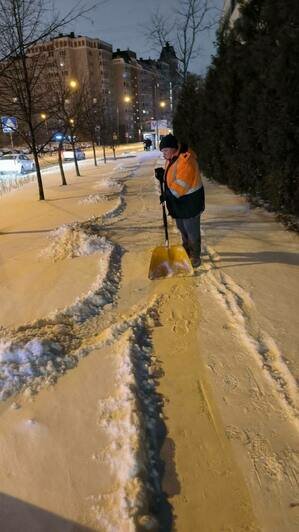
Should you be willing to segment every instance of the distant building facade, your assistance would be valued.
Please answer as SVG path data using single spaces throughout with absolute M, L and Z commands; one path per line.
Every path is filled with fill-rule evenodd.
M 63 80 L 66 86 L 75 80 L 79 88 L 83 86 L 96 106 L 99 102 L 113 135 L 113 139 L 119 142 L 142 141 L 145 133 L 156 133 L 158 128 L 168 129 L 172 127 L 172 118 L 180 83 L 180 78 L 178 72 L 178 61 L 175 54 L 174 48 L 167 43 L 163 48 L 159 59 L 138 59 L 135 52 L 131 50 L 117 50 L 113 52 L 112 45 L 97 38 L 92 38 L 71 33 L 65 35 L 61 34 L 51 40 L 36 44 L 28 50 L 28 57 L 42 57 L 44 62 L 43 74 L 40 79 L 40 86 L 44 86 L 44 91 L 47 95 L 46 100 L 51 101 L 51 90 L 55 85 L 56 80 Z
M 73 80 L 77 81 L 79 85 L 85 86 L 94 102 L 99 104 L 99 101 L 107 116 L 107 121 L 112 120 L 114 106 L 112 88 L 112 45 L 96 38 L 91 38 L 84 36 L 77 36 L 72 32 L 67 35 L 60 35 L 49 41 L 35 46 L 30 51 L 31 55 L 37 52 L 45 52 L 48 56 L 48 63 L 46 67 L 46 74 L 47 80 L 55 82 L 55 77 L 63 76 L 66 84 Z
M 115 129 L 117 137 L 120 141 L 142 140 L 142 134 L 140 114 L 140 94 L 141 74 L 142 68 L 137 60 L 136 53 L 130 50 L 121 51 L 120 49 L 113 53 L 112 65 L 113 75 L 113 89 L 115 102 L 116 106 L 115 111 Z

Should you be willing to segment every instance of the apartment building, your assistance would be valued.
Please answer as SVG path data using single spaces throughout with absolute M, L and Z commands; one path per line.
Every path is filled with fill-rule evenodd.
M 113 52 L 112 45 L 97 38 L 92 38 L 71 33 L 65 35 L 61 34 L 51 40 L 34 45 L 28 52 L 28 57 L 32 62 L 41 60 L 42 68 L 38 84 L 38 91 L 43 94 L 43 98 L 36 98 L 41 102 L 35 113 L 44 115 L 43 101 L 48 104 L 54 91 L 55 84 L 61 84 L 67 86 L 72 82 L 76 82 L 78 87 L 85 87 L 95 105 L 100 104 L 106 119 L 104 123 L 109 124 L 110 131 L 109 135 L 120 142 L 142 140 L 145 132 L 155 132 L 154 122 L 161 121 L 171 128 L 177 73 L 177 61 L 174 50 L 168 43 L 163 49 L 159 60 L 147 59 L 138 59 L 135 52 L 131 50 L 117 50 Z M 13 108 L 5 110 L 5 114 L 15 115 Z M 52 126 L 51 121 L 47 125 L 50 129 L 57 130 L 57 123 Z
M 157 126 L 157 121 L 165 125 L 164 129 L 171 128 L 173 112 L 180 83 L 180 79 L 178 71 L 178 62 L 173 47 L 166 43 L 161 52 L 159 60 L 137 58 L 135 52 L 128 50 L 123 51 L 119 49 L 113 53 L 113 72 L 115 101 L 117 102 L 116 115 L 116 125 L 117 135 L 120 140 L 142 139 L 145 133 L 156 132 Z
M 173 113 L 176 107 L 178 101 L 179 93 L 181 88 L 182 80 L 179 70 L 179 62 L 177 57 L 173 46 L 171 46 L 169 42 L 166 42 L 165 46 L 163 46 L 158 63 L 163 69 L 162 65 L 167 65 L 168 69 L 167 75 L 163 77 L 167 77 L 169 84 L 170 100 L 170 104 L 171 112 Z
M 139 62 L 142 67 L 140 95 L 141 107 L 141 125 L 143 132 L 149 132 L 155 128 L 152 124 L 157 121 L 167 124 L 166 127 L 171 127 L 172 121 L 172 109 L 171 86 L 169 70 L 168 64 L 150 59 L 144 59 L 140 58 Z
M 112 62 L 113 76 L 113 87 L 115 103 L 115 129 L 117 138 L 122 141 L 142 140 L 141 117 L 141 104 L 140 100 L 141 84 L 141 76 L 142 68 L 137 59 L 136 53 L 128 49 L 124 51 L 118 49 L 113 54 Z
M 85 86 L 88 90 L 91 97 L 95 102 L 100 101 L 107 112 L 107 117 L 111 118 L 113 109 L 112 80 L 112 45 L 96 38 L 92 38 L 84 36 L 76 36 L 73 32 L 67 35 L 61 35 L 47 42 L 35 46 L 31 49 L 29 54 L 33 55 L 41 52 L 47 55 L 48 59 L 46 67 L 46 76 L 49 81 L 55 82 L 55 78 L 59 77 L 61 74 L 67 84 L 71 81 L 75 80 L 79 86 Z

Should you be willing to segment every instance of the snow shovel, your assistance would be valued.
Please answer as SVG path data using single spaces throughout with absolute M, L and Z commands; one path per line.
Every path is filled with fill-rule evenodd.
M 152 253 L 149 271 L 149 279 L 153 280 L 155 279 L 179 276 L 188 276 L 193 275 L 194 271 L 191 263 L 186 251 L 183 246 L 175 245 L 177 246 L 170 246 L 169 241 L 166 210 L 165 206 L 165 202 L 162 203 L 163 218 L 163 222 L 165 233 L 165 246 L 160 246 L 155 248 Z M 161 194 L 163 195 L 163 187 L 162 180 L 158 180 L 160 181 Z

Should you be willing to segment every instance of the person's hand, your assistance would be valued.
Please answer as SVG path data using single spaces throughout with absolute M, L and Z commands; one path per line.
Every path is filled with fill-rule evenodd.
M 160 194 L 159 199 L 160 197 L 160 204 L 164 204 L 162 203 L 166 202 L 166 198 L 165 194 Z
M 155 176 L 157 180 L 161 183 L 163 182 L 164 176 L 164 168 L 160 167 L 156 168 L 155 169 Z

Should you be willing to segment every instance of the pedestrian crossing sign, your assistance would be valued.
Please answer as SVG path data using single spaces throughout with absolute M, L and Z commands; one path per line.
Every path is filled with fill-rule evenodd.
M 1 121 L 3 133 L 12 133 L 16 131 L 17 129 L 17 121 L 16 117 L 12 117 L 2 116 L 1 119 Z

